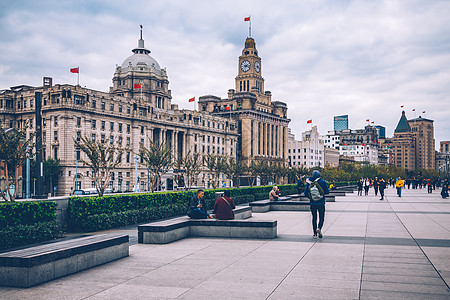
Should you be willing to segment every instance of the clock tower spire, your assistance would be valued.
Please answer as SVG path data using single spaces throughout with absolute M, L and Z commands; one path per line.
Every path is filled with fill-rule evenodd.
M 242 54 L 239 58 L 238 70 L 238 74 L 235 79 L 235 90 L 238 92 L 251 92 L 257 94 L 264 94 L 264 80 L 261 74 L 261 59 L 258 54 L 255 41 L 252 37 L 248 37 L 245 42 L 244 47 Z

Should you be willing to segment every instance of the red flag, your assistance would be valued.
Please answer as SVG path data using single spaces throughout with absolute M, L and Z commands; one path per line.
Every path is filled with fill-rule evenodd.
M 374 121 L 370 122 L 373 124 L 374 124 Z
M 225 109 L 225 110 L 229 110 L 230 112 L 231 108 L 230 106 L 226 106 Z
M 246 17 L 245 16 L 244 21 L 250 21 L 250 16 Z
M 411 110 L 414 111 L 415 111 L 415 109 Z
M 345 143 L 341 144 L 344 146 L 347 146 L 347 144 Z
M 136 89 L 140 89 L 141 88 L 141 84 L 140 83 L 138 84 L 134 84 L 134 88 Z
M 71 68 L 70 71 L 72 73 L 79 73 L 79 68 L 78 67 L 76 68 Z
M 400 107 L 403 108 L 405 106 L 403 105 Z
M 362 146 L 365 146 L 365 144 L 362 144 Z
M 195 97 L 191 98 L 187 101 L 191 102 L 194 102 L 195 101 Z
M 371 121 L 369 120 L 371 119 L 366 119 L 367 122 Z
M 308 124 L 312 123 L 312 119 L 310 120 L 308 120 L 307 123 Z
M 425 113 L 425 111 L 422 112 Z

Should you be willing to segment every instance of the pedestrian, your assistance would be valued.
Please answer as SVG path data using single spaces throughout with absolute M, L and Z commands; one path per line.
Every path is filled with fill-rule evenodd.
M 361 178 L 358 182 L 357 184 L 358 188 L 358 196 L 362 196 L 363 183 L 363 179 Z
M 297 184 L 298 194 L 301 194 L 303 192 L 304 188 L 303 176 L 299 177 L 297 177 Z
M 432 193 L 432 184 L 431 179 L 429 179 L 425 182 L 427 182 L 428 193 Z
M 231 194 L 229 190 L 225 190 L 223 195 L 222 197 L 217 199 L 214 206 L 213 210 L 215 215 L 215 218 L 219 220 L 231 220 L 235 218 L 233 210 L 235 207 L 234 201 L 230 198 Z
M 206 203 L 203 197 L 204 197 L 204 191 L 201 189 L 197 191 L 197 195 L 194 195 L 191 199 L 188 207 L 188 211 L 187 214 L 190 218 L 195 219 L 212 219 L 211 215 L 207 213 L 207 210 Z
M 402 187 L 404 186 L 404 181 L 400 179 L 402 178 L 400 177 L 399 176 L 395 184 L 397 191 L 397 192 L 398 197 L 402 197 L 401 196 Z
M 373 182 L 373 186 L 375 194 L 376 197 L 378 195 L 379 185 L 379 181 L 377 177 L 376 176 Z
M 379 182 L 379 188 L 380 196 L 381 196 L 380 200 L 384 200 L 384 190 L 385 190 L 387 185 L 384 179 L 382 177 Z
M 367 178 L 365 178 L 364 182 L 364 186 L 365 196 L 369 195 L 368 194 L 369 189 L 370 187 L 371 181 Z
M 269 197 L 270 201 L 278 201 L 279 197 L 279 192 L 277 193 L 278 188 L 277 186 L 273 186 L 272 190 L 269 193 Z
M 448 181 L 445 181 L 442 186 L 441 195 L 443 199 L 445 199 L 449 197 L 449 194 L 448 189 L 449 191 Z
M 314 170 L 311 177 L 307 179 L 304 193 L 310 200 L 310 208 L 312 215 L 313 238 L 323 238 L 322 228 L 324 223 L 325 213 L 325 195 L 330 193 L 326 181 L 320 178 L 320 173 L 318 170 Z M 319 219 L 317 224 L 317 214 Z

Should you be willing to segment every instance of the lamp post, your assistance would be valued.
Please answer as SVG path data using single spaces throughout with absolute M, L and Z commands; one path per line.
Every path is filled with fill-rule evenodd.
M 31 181 L 30 183 L 31 178 L 30 169 L 30 160 L 29 147 L 27 147 L 27 151 L 26 154 L 27 158 L 26 163 L 26 171 L 27 175 L 26 180 L 26 199 L 29 199 L 30 197 L 30 189 Z
M 77 165 L 78 159 L 78 152 L 76 152 L 76 171 L 75 180 L 75 184 L 74 191 L 77 190 L 77 186 L 78 180 L 77 182 L 78 174 L 78 163 Z
M 138 160 L 138 156 L 135 156 L 135 183 L 134 192 L 137 192 L 138 190 L 138 176 L 137 172 L 138 172 L 137 166 Z

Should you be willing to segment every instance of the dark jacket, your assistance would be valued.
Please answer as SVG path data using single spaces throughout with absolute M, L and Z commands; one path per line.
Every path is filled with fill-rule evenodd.
M 226 196 L 217 199 L 215 203 L 214 208 L 215 218 L 219 220 L 230 220 L 234 219 L 234 214 L 232 209 L 236 208 L 235 207 L 234 201 L 230 198 Z
M 325 195 L 328 194 L 329 194 L 329 189 L 327 184 L 326 181 L 320 178 L 318 181 L 318 182 L 322 189 L 324 193 L 323 199 L 319 201 L 314 201 L 310 200 L 310 205 L 325 205 Z M 304 195 L 310 198 L 309 191 L 309 183 L 307 180 L 304 192 Z M 318 178 L 316 177 L 311 177 L 307 179 L 311 182 L 315 181 Z
M 385 189 L 387 185 L 385 181 L 380 181 L 379 184 L 379 188 L 380 190 L 384 190 Z
M 196 209 L 199 202 L 199 200 L 201 205 L 202 203 L 202 207 L 200 208 L 199 209 L 204 212 L 207 213 L 207 209 L 205 200 L 203 199 L 205 198 L 199 199 L 198 199 L 197 195 L 194 195 L 190 200 L 187 212 L 188 216 L 194 209 Z

